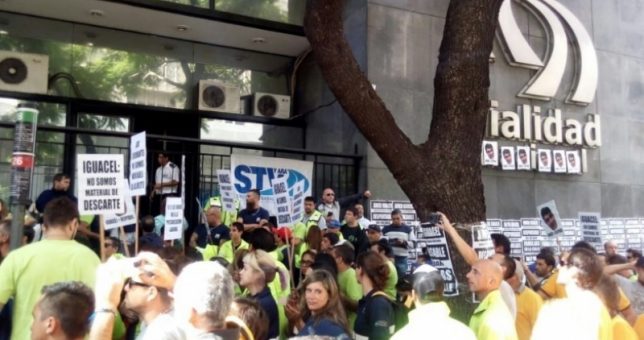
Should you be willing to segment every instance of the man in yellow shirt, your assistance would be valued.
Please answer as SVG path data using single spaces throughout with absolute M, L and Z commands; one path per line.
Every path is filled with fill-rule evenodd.
M 46 206 L 44 211 L 43 240 L 25 246 L 10 253 L 0 266 L 0 310 L 11 297 L 15 297 L 11 339 L 18 340 L 30 339 L 30 327 L 33 319 L 32 314 L 33 308 L 41 296 L 41 290 L 43 286 L 62 281 L 79 281 L 93 288 L 95 280 L 95 270 L 101 262 L 96 254 L 86 247 L 73 240 L 79 224 L 79 215 L 76 204 L 67 197 L 61 197 L 50 201 Z
M 521 340 L 530 340 L 533 328 L 540 310 L 543 304 L 543 301 L 539 295 L 531 289 L 525 287 L 523 283 L 525 275 L 524 270 L 519 261 L 516 261 L 516 269 L 513 276 L 506 280 L 515 291 L 516 299 L 517 313 L 515 321 L 515 325 L 518 337 Z
M 249 244 L 241 238 L 244 232 L 244 225 L 239 222 L 233 222 L 231 227 L 230 240 L 225 242 L 219 246 L 217 256 L 221 257 L 225 259 L 230 263 L 232 263 L 236 251 L 242 249 L 249 249 Z
M 501 296 L 499 288 L 503 279 L 503 274 L 501 266 L 496 262 L 489 260 L 480 260 L 472 265 L 472 269 L 467 275 L 468 284 L 472 292 L 476 293 L 481 302 L 472 315 L 469 325 L 475 334 L 478 340 L 486 340 L 490 339 L 501 340 L 514 340 L 518 339 L 513 318 Z

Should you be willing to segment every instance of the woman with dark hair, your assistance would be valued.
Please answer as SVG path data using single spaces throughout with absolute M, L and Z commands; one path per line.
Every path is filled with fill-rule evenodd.
M 336 281 L 332 274 L 325 270 L 315 270 L 303 281 L 301 287 L 302 291 L 299 306 L 300 316 L 304 323 L 299 325 L 294 325 L 301 331 L 297 334 L 301 336 L 306 335 L 328 336 L 337 339 L 349 339 L 349 332 L 347 320 Z
M 306 235 L 305 240 L 305 241 L 307 245 L 307 249 L 312 249 L 319 253 L 321 250 L 322 237 L 322 233 L 319 227 L 315 225 L 314 225 L 309 228 L 309 229 Z
M 247 298 L 236 298 L 231 305 L 230 311 L 228 316 L 226 319 L 226 324 L 235 327 L 239 327 L 241 332 L 240 336 L 240 340 L 261 340 L 268 339 L 269 320 L 267 315 L 263 308 L 254 300 Z
M 295 285 L 298 286 L 300 282 L 304 280 L 306 273 L 310 270 L 311 266 L 315 263 L 316 257 L 316 252 L 312 250 L 307 250 L 302 254 L 300 264 L 301 266 L 299 272 L 300 275 L 297 278 Z
M 367 338 L 371 340 L 389 339 L 393 333 L 395 324 L 393 307 L 391 302 L 383 290 L 388 279 L 390 270 L 383 257 L 375 252 L 371 251 L 367 251 L 358 255 L 356 262 L 356 273 L 358 281 L 361 283 L 364 296 L 358 303 L 357 317 L 354 326 L 354 331 L 357 338 Z

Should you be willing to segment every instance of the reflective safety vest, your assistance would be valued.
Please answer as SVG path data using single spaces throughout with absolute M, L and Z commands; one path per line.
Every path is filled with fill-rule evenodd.
M 218 246 L 210 244 L 209 244 L 204 248 L 197 247 L 196 249 L 201 254 L 204 261 L 208 261 L 213 258 L 217 256 L 218 250 Z
M 311 226 L 316 225 L 318 225 L 319 221 L 322 217 L 322 213 L 317 210 L 315 210 L 308 220 L 307 220 L 305 224 L 306 226 L 306 230 L 308 233 L 308 230 Z
M 214 196 L 209 198 L 204 207 L 204 212 L 208 210 L 211 206 L 222 207 L 221 214 L 221 222 L 230 228 L 233 222 L 237 222 L 237 216 L 240 209 L 240 201 L 237 199 L 234 200 L 234 211 L 224 211 L 220 196 Z
M 225 259 L 230 263 L 232 263 L 234 259 L 235 251 L 232 242 L 232 240 L 227 240 L 229 241 L 226 241 L 219 247 L 218 251 L 217 256 Z M 249 245 L 246 241 L 242 240 L 241 239 L 241 243 L 237 249 L 238 250 L 244 249 L 248 250 L 249 249 Z

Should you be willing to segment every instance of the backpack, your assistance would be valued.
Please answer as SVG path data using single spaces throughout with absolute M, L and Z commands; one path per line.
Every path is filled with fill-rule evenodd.
M 394 312 L 394 324 L 396 332 L 408 324 L 409 320 L 408 315 L 408 309 L 400 302 L 393 299 L 383 291 L 377 291 L 371 296 L 382 296 L 386 298 L 391 304 Z

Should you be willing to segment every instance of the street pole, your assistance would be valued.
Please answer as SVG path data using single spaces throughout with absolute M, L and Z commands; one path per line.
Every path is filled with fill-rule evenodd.
M 11 227 L 10 249 L 15 250 L 21 246 L 24 226 L 25 206 L 31 202 L 30 195 L 34 162 L 35 158 L 34 150 L 35 150 L 38 111 L 32 103 L 22 103 L 17 106 L 16 124 L 14 132 L 14 141 L 11 168 L 11 181 L 10 202 L 11 212 L 13 217 Z

